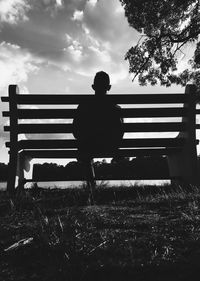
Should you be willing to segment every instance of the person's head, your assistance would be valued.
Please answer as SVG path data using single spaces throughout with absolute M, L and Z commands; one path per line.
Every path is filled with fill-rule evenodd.
M 109 75 L 105 72 L 103 71 L 99 71 L 101 72 L 97 72 L 94 78 L 94 82 L 92 86 L 92 87 L 95 92 L 95 94 L 101 96 L 101 95 L 105 95 L 108 90 L 109 92 L 110 88 L 111 88 Z

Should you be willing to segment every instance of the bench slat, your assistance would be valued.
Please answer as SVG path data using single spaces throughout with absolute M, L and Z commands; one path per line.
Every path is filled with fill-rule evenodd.
M 22 154 L 35 158 L 76 158 L 77 156 L 77 150 L 23 150 Z M 123 157 L 130 157 L 139 156 L 164 155 L 168 155 L 181 150 L 180 146 L 177 148 L 149 149 L 120 149 L 119 151 L 119 155 Z M 107 157 L 112 158 L 113 154 L 109 152 L 108 153 L 104 153 L 103 157 Z M 95 154 L 94 157 L 96 158 L 102 158 L 102 154 Z
M 182 117 L 186 116 L 187 112 L 187 108 L 180 108 L 176 107 L 178 108 L 122 108 L 121 113 L 121 117 L 128 118 L 137 118 L 142 117 L 140 118 L 150 117 L 148 118 L 155 117 Z M 64 119 L 66 118 L 73 119 L 76 111 L 76 109 L 18 109 L 18 118 L 21 119 L 47 119 L 51 118 L 56 119 Z M 10 116 L 10 112 L 8 111 L 4 111 L 3 113 L 3 117 L 8 117 Z M 199 110 L 196 110 L 196 114 L 199 114 L 200 112 Z
M 111 95 L 112 94 L 105 96 L 109 100 L 115 102 L 118 104 L 152 104 L 173 103 L 183 103 L 187 101 L 188 97 L 184 94 L 127 94 Z M 43 104 L 48 105 L 52 104 L 56 105 L 61 104 L 59 105 L 68 104 L 79 104 L 80 102 L 87 103 L 91 100 L 96 96 L 94 94 L 88 95 L 84 95 L 76 94 L 72 95 L 66 94 L 57 94 L 53 95 L 43 94 L 34 94 L 30 95 L 26 94 L 17 95 L 17 104 L 29 104 L 27 105 L 35 104 Z M 7 102 L 9 101 L 6 97 L 2 97 L 2 101 Z
M 135 132 L 176 132 L 185 131 L 186 129 L 186 123 L 176 122 L 168 122 L 170 123 L 164 122 L 150 122 L 152 123 L 145 122 L 147 123 L 124 123 L 123 126 L 124 132 L 130 132 L 128 133 Z
M 185 142 L 185 138 L 139 138 L 137 139 L 123 139 L 120 145 L 120 148 L 143 147 L 176 147 L 183 146 Z M 60 148 L 61 149 L 66 148 L 64 149 L 71 148 L 77 148 L 77 141 L 72 139 L 55 139 L 57 140 L 49 139 L 47 139 L 42 140 L 22 140 L 18 142 L 18 150 L 31 148 L 29 149 L 56 149 Z M 10 142 L 6 142 L 6 147 L 10 147 Z
M 147 123 L 125 123 L 123 124 L 123 128 L 124 132 L 174 132 L 185 131 L 186 129 L 186 124 L 181 122 L 157 122 L 151 123 L 145 122 Z M 19 124 L 18 127 L 18 133 L 32 133 L 36 134 L 43 133 L 72 133 L 73 128 L 73 124 L 51 124 L 47 123 L 45 124 Z M 4 126 L 4 130 L 6 131 L 10 131 L 10 126 Z
M 2 96 L 1 99 L 2 102 L 9 102 L 9 97 L 7 96 Z

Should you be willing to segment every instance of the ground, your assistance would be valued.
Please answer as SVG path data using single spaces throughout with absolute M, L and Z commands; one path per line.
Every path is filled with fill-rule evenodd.
M 105 183 L 97 188 L 95 196 L 96 204 L 92 206 L 88 205 L 87 198 L 87 192 L 85 188 L 60 190 L 59 189 L 45 190 L 39 188 L 27 190 L 24 195 L 18 195 L 17 200 L 10 200 L 5 192 L 0 192 L 0 280 L 8 281 L 13 280 L 46 280 L 50 281 L 69 280 L 97 281 L 116 280 L 163 280 L 161 281 L 200 280 L 200 191 L 198 187 L 192 186 L 183 187 L 178 185 L 174 186 L 147 187 L 118 187 L 108 188 Z

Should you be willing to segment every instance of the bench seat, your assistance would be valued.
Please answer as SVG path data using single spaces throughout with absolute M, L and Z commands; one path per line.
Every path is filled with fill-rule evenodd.
M 109 100 L 121 105 L 121 117 L 125 120 L 123 127 L 125 134 L 124 138 L 121 142 L 119 149 L 120 156 L 125 157 L 130 157 L 159 155 L 166 156 L 168 160 L 170 178 L 182 178 L 183 180 L 193 184 L 199 183 L 197 155 L 197 148 L 196 131 L 199 127 L 196 123 L 196 114 L 200 113 L 196 108 L 197 93 L 195 85 L 187 85 L 184 94 L 138 94 L 114 95 L 110 94 L 105 97 Z M 26 161 L 30 158 L 64 158 L 69 159 L 77 158 L 77 142 L 72 136 L 72 123 L 78 103 L 86 103 L 95 97 L 94 95 L 60 94 L 19 94 L 17 85 L 9 85 L 9 97 L 1 97 L 2 101 L 8 103 L 10 109 L 3 112 L 3 116 L 9 118 L 10 124 L 4 127 L 5 132 L 9 132 L 10 136 L 9 141 L 5 143 L 9 151 L 10 158 L 9 162 L 10 176 L 8 180 L 8 188 L 11 192 L 16 184 L 16 176 L 20 177 L 18 183 L 22 184 L 27 181 L 24 177 L 24 170 L 26 170 Z M 93 158 L 111 158 L 114 156 L 109 152 L 102 153 L 97 153 Z M 144 118 L 151 118 L 150 121 Z M 143 135 L 138 137 L 137 134 Z M 169 118 L 173 118 L 172 122 Z M 21 135 L 25 136 L 21 139 Z

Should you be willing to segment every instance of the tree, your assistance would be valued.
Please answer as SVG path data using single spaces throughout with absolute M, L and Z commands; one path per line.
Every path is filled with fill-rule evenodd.
M 169 86 L 172 84 L 179 84 L 185 86 L 188 81 L 192 79 L 200 89 L 200 42 L 198 42 L 200 31 L 200 0 L 120 0 L 121 3 L 125 10 L 125 15 L 127 18 L 130 26 L 137 30 L 141 35 L 139 40 L 135 46 L 131 47 L 125 55 L 125 59 L 129 61 L 129 72 L 134 74 L 133 81 L 137 76 L 140 84 L 141 85 L 147 85 L 147 83 L 154 85 L 160 82 L 161 85 Z M 183 50 L 190 44 L 194 48 L 193 52 L 186 68 L 179 72 L 178 67 L 181 57 L 185 55 Z
M 7 180 L 8 172 L 8 165 L 7 165 L 4 163 L 0 163 L 0 183 L 2 181 L 6 181 Z

